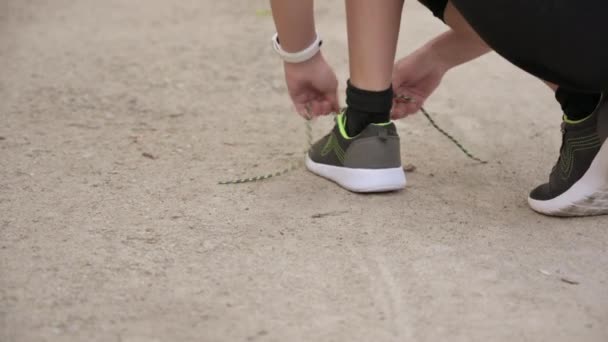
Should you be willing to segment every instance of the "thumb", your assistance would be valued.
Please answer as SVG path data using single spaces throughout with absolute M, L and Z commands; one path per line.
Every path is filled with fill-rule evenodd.
M 339 113 L 340 111 L 339 99 L 338 98 L 337 91 L 333 93 L 330 93 L 328 96 L 328 100 L 331 106 L 332 111 L 336 113 Z

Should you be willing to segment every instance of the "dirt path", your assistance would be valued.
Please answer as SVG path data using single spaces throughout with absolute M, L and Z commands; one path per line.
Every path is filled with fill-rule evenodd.
M 6 0 L 0 6 L 0 284 L 0 341 L 567 341 L 608 341 L 608 218 L 561 220 L 538 216 L 526 207 L 526 192 L 545 179 L 556 158 L 559 145 L 559 110 L 545 86 L 493 55 L 450 73 L 440 91 L 427 104 L 439 122 L 490 164 L 472 164 L 420 116 L 399 122 L 404 161 L 418 168 L 408 175 L 409 189 L 396 194 L 363 196 L 351 194 L 302 170 L 268 182 L 238 186 L 217 186 L 220 179 L 273 170 L 300 156 L 305 141 L 303 122 L 290 111 L 279 62 L 270 50 L 271 20 L 255 11 L 268 8 L 266 1 L 56 0 Z M 324 50 L 345 84 L 347 75 L 345 30 L 342 1 L 319 1 L 319 30 L 325 38 Z M 408 1 L 408 13 L 399 50 L 403 55 L 444 28 L 414 1 Z M 328 119 L 314 125 L 317 138 L 331 125 Z

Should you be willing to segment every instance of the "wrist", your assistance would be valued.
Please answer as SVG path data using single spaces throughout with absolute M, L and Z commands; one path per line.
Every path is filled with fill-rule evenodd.
M 450 58 L 446 58 L 442 51 L 440 46 L 432 43 L 434 42 L 430 42 L 421 48 L 418 52 L 421 60 L 426 61 L 441 73 L 445 73 L 451 69 L 456 66 Z
M 286 70 L 291 70 L 295 69 L 306 68 L 319 63 L 319 62 L 323 60 L 323 56 L 320 50 L 314 56 L 307 60 L 302 62 L 296 63 L 292 63 L 284 61 L 283 63 Z
M 272 44 L 275 51 L 283 60 L 284 62 L 296 64 L 304 62 L 309 60 L 316 56 L 319 52 L 323 43 L 318 34 L 315 33 L 314 40 L 305 47 L 297 51 L 286 51 L 282 46 L 278 34 L 275 34 L 272 39 Z
M 426 44 L 422 50 L 425 58 L 432 61 L 441 69 L 446 72 L 460 64 L 459 63 L 459 59 L 454 58 L 454 54 L 449 52 L 452 48 L 453 38 L 448 32 L 432 40 Z

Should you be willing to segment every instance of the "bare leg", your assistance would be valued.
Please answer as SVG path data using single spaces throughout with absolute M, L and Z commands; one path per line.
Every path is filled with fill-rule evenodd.
M 403 7 L 403 0 L 346 0 L 346 7 L 350 65 L 350 79 L 352 84 L 358 88 L 373 91 L 382 91 L 390 87 L 398 37 L 399 33 L 401 15 Z

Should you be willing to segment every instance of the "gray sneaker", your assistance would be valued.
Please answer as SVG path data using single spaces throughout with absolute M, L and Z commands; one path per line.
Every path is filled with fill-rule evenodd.
M 608 96 L 604 94 L 596 110 L 587 118 L 579 122 L 569 122 L 565 119 L 562 125 L 563 140 L 559 158 L 550 175 L 549 182 L 538 187 L 531 192 L 528 201 L 533 210 L 543 214 L 553 216 L 586 216 L 608 214 Z
M 391 122 L 384 124 L 370 124 L 358 135 L 351 138 L 346 133 L 345 126 L 346 118 L 344 114 L 336 116 L 336 125 L 330 133 L 315 143 L 308 152 L 306 159 L 306 166 L 311 172 L 335 182 L 346 189 L 355 192 L 382 192 L 399 190 L 404 188 L 406 184 L 405 174 L 401 165 L 400 150 L 400 142 L 395 125 Z

